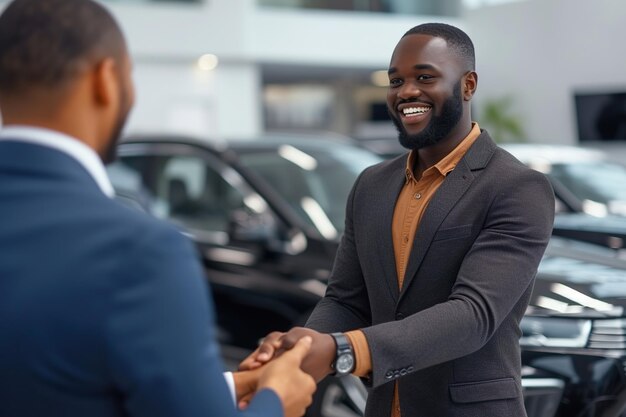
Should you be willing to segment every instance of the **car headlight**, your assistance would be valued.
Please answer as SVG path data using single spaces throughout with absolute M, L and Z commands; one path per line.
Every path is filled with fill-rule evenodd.
M 588 319 L 580 319 L 556 317 L 543 317 L 525 316 L 521 322 L 521 327 L 523 334 L 520 340 L 521 346 L 565 347 L 572 348 L 583 348 L 587 346 L 592 328 L 592 321 Z

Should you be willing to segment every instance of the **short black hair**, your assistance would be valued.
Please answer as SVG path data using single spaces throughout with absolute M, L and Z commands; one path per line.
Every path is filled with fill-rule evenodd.
M 82 66 L 107 54 L 117 58 L 125 46 L 124 40 L 121 30 L 109 12 L 102 6 L 92 0 L 13 0 L 0 16 L 0 93 L 13 94 L 20 93 L 32 87 L 56 88 L 61 86 L 79 72 Z
M 471 71 L 475 70 L 475 52 L 473 43 L 468 35 L 460 29 L 452 25 L 441 23 L 426 23 L 414 27 L 406 32 L 403 37 L 410 35 L 421 34 L 441 38 L 446 40 L 447 44 L 459 53 L 460 57 L 466 65 L 466 69 Z

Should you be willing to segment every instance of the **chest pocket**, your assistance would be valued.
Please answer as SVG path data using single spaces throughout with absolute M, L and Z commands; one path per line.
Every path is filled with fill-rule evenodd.
M 434 235 L 433 241 L 447 240 L 454 239 L 458 239 L 470 236 L 472 231 L 472 224 L 465 225 L 457 226 L 449 228 L 441 229 Z

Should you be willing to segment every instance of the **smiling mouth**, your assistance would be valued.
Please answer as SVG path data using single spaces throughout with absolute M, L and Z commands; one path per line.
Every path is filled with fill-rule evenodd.
M 407 107 L 400 110 L 401 114 L 405 117 L 414 117 L 428 113 L 432 108 L 431 106 L 416 106 L 414 107 Z

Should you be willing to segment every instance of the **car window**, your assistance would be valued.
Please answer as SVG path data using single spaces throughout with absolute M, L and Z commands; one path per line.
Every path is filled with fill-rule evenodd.
M 347 197 L 358 175 L 367 167 L 383 160 L 377 156 L 358 148 L 337 145 L 325 148 L 284 145 L 274 149 L 267 149 L 241 154 L 240 162 L 265 180 L 291 207 L 302 220 L 316 229 L 327 239 L 335 239 L 343 232 Z
M 552 165 L 549 174 L 559 181 L 581 200 L 590 200 L 606 204 L 612 201 L 626 201 L 626 168 L 620 165 L 604 162 L 590 162 L 586 163 L 556 164 Z
M 626 216 L 626 168 L 621 165 L 604 161 L 597 162 L 587 162 L 555 164 L 550 167 L 548 174 L 580 201 L 584 212 L 604 217 L 607 213 Z
M 181 155 L 161 155 L 143 156 L 123 156 L 118 163 L 127 171 L 132 171 L 141 178 L 141 186 L 152 196 L 151 211 L 159 217 L 167 218 L 192 230 L 201 230 L 227 232 L 228 230 L 231 213 L 239 209 L 245 209 L 244 198 L 241 192 L 226 181 L 218 170 L 205 159 L 197 156 Z M 118 189 L 118 185 L 114 182 L 114 186 Z

